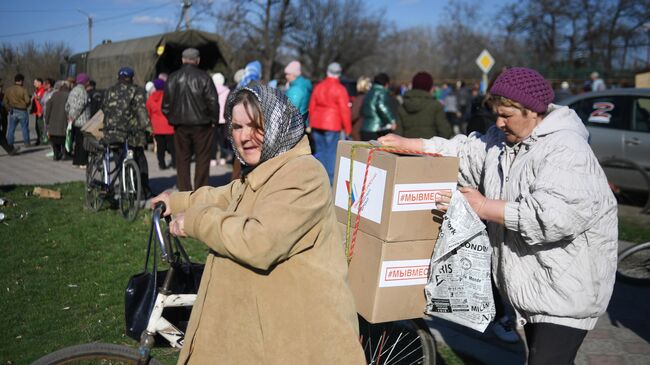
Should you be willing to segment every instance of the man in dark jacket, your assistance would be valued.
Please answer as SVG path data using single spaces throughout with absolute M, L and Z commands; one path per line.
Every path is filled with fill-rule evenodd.
M 399 116 L 395 133 L 408 138 L 423 138 L 428 139 L 435 136 L 446 138 L 450 138 L 452 135 L 451 127 L 447 120 L 442 106 L 439 102 L 435 100 L 430 92 L 433 85 L 433 78 L 428 72 L 419 72 L 412 78 L 412 90 L 407 91 L 403 97 L 404 101 L 398 110 Z
M 195 155 L 196 164 L 195 168 L 194 189 L 208 185 L 210 154 L 213 135 L 211 125 L 218 121 L 219 115 L 218 95 L 214 84 L 210 76 L 204 71 L 198 68 L 200 60 L 199 50 L 192 48 L 183 50 L 182 57 L 183 66 L 177 71 L 170 74 L 165 87 L 161 110 L 175 129 L 174 143 L 176 153 L 177 185 L 178 191 L 193 191 L 190 176 L 190 164 L 192 155 Z
M 57 161 L 62 159 L 66 161 L 70 159 L 69 155 L 65 148 L 65 140 L 67 124 L 67 113 L 65 109 L 66 102 L 69 95 L 69 89 L 65 82 L 59 81 L 54 86 L 54 92 L 45 105 L 45 122 L 48 127 L 49 138 L 54 154 L 53 159 Z
M 148 166 L 144 150 L 147 143 L 147 134 L 151 132 L 151 126 L 145 104 L 144 89 L 133 84 L 134 71 L 128 67 L 122 67 L 118 73 L 118 82 L 106 91 L 101 108 L 104 113 L 104 139 L 109 142 L 123 142 L 127 137 L 129 146 L 134 152 L 134 158 L 140 170 L 143 197 L 147 199 L 152 196 L 148 178 Z
M 481 134 L 486 134 L 487 130 L 496 123 L 497 116 L 488 105 L 484 102 L 485 96 L 480 94 L 478 88 L 472 88 L 472 100 L 470 114 L 468 118 L 468 121 L 466 133 L 468 135 L 473 132 L 478 132 Z
M 103 99 L 103 92 L 96 90 L 96 83 L 94 80 L 90 80 L 86 88 L 88 96 L 88 100 L 90 112 L 91 117 L 95 115 L 101 108 L 102 103 Z

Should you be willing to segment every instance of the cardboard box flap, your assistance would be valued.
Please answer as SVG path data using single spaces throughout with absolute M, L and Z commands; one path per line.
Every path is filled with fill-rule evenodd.
M 352 202 L 351 215 L 353 224 L 356 220 L 356 214 L 361 207 L 360 227 L 363 231 L 379 238 L 392 242 L 425 239 L 436 239 L 443 214 L 435 210 L 435 196 L 442 192 L 450 192 L 456 189 L 458 170 L 458 159 L 454 157 L 443 157 L 400 155 L 383 150 L 374 152 L 369 166 L 367 164 L 371 146 L 349 141 L 340 141 L 337 150 L 337 163 L 335 172 L 334 197 L 338 222 L 348 222 L 348 202 Z

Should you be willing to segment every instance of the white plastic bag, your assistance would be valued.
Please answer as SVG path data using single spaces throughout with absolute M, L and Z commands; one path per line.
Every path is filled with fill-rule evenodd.
M 474 329 L 482 333 L 495 316 L 495 307 L 491 284 L 491 249 L 485 226 L 459 191 L 455 191 L 444 219 L 431 262 L 430 275 L 425 291 L 427 299 L 427 313 Z
M 72 127 L 72 123 L 68 122 L 66 130 L 65 142 L 64 146 L 66 150 L 68 153 L 72 153 L 73 143 Z

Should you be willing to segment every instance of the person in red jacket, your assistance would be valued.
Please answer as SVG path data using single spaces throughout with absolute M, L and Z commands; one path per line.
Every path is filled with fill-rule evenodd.
M 163 170 L 169 167 L 175 168 L 174 130 L 174 127 L 170 125 L 168 120 L 161 110 L 161 106 L 164 93 L 164 89 L 165 81 L 156 78 L 153 82 L 155 90 L 149 97 L 146 102 L 146 106 L 152 125 L 153 133 L 157 148 L 157 156 L 159 168 Z M 171 163 L 168 167 L 165 162 L 165 151 L 171 155 Z
M 341 73 L 341 66 L 335 62 L 329 65 L 327 69 L 327 78 L 318 84 L 313 91 L 309 105 L 309 118 L 312 136 L 316 150 L 314 155 L 324 166 L 328 174 L 331 183 L 333 179 L 333 175 L 335 164 L 337 144 L 343 130 L 346 136 L 350 135 L 352 131 L 351 122 L 351 110 L 349 104 L 349 97 L 345 88 L 339 80 Z
M 43 85 L 43 80 L 40 78 L 35 78 L 33 83 L 34 87 L 34 92 L 32 96 L 31 107 L 31 114 L 34 114 L 35 118 L 35 129 L 37 136 L 36 140 L 35 145 L 39 146 L 42 142 L 47 143 L 43 138 L 46 134 L 44 124 L 42 98 L 45 92 L 45 89 Z

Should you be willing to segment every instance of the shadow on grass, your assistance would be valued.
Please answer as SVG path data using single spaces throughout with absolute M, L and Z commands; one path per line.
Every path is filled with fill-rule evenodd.
M 17 185 L 2 185 L 4 186 L 0 186 L 0 192 L 7 193 L 12 191 L 16 189 Z

